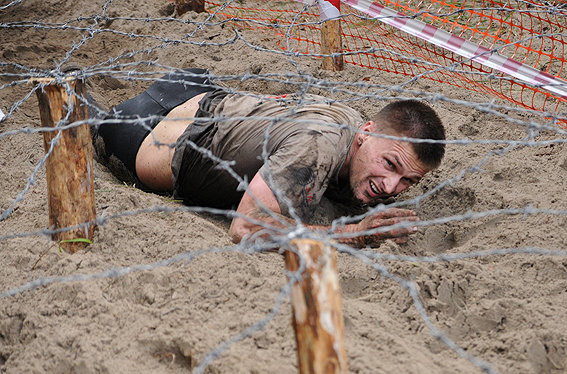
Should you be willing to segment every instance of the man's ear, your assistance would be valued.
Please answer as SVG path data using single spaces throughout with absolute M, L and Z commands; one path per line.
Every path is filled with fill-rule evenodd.
M 373 121 L 369 121 L 360 127 L 360 130 L 366 132 L 370 133 L 374 132 L 375 127 L 375 123 Z M 367 134 L 359 133 L 357 136 L 358 145 L 360 145 L 371 135 Z
M 362 131 L 370 132 L 374 132 L 375 128 L 375 123 L 372 121 L 367 121 L 361 128 Z

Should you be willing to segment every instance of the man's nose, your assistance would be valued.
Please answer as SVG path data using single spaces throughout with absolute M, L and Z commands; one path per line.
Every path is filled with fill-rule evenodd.
M 384 192 L 388 194 L 394 194 L 397 190 L 398 185 L 400 181 L 401 177 L 396 175 L 393 175 L 389 176 L 383 180 L 384 188 Z

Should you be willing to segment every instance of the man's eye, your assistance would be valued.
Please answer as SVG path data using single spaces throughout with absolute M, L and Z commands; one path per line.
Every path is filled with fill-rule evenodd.
M 386 159 L 385 159 L 387 166 L 392 169 L 394 168 L 394 165 L 390 160 Z

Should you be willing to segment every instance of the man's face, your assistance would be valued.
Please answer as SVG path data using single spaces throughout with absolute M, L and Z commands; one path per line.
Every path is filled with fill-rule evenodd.
M 365 204 L 375 203 L 385 198 L 396 195 L 419 181 L 431 169 L 422 164 L 418 159 L 412 148 L 411 143 L 392 140 L 364 134 L 357 134 L 351 149 L 351 159 L 349 165 L 349 176 L 351 188 L 356 199 Z M 374 130 L 374 122 L 369 122 L 360 129 L 370 132 Z

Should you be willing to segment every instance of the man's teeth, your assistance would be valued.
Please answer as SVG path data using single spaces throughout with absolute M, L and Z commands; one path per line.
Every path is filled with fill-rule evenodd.
M 379 191 L 375 184 L 371 181 L 370 180 L 370 185 L 371 189 L 375 194 L 379 194 Z

